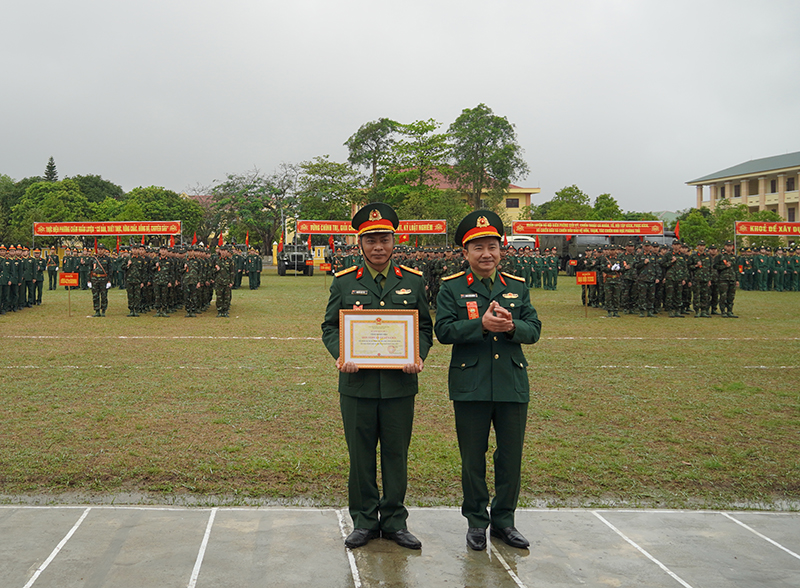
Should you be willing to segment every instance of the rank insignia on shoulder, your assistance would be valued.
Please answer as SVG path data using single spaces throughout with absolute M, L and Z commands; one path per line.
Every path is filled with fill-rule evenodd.
M 410 267 L 403 265 L 401 265 L 402 268 L 414 274 L 419 276 L 423 276 L 423 272 L 420 271 Z
M 343 275 L 345 275 L 354 271 L 359 267 L 357 266 L 352 266 L 348 268 L 335 273 L 334 275 L 335 277 L 339 277 Z
M 446 281 L 462 276 L 465 272 L 463 271 L 458 272 L 458 273 L 448 276 L 442 278 L 442 281 Z
M 515 293 L 511 292 L 508 292 L 508 293 L 501 294 L 503 298 L 511 299 L 515 299 L 519 297 L 519 295 Z
M 406 295 L 411 293 L 413 291 L 410 289 L 401 289 L 395 291 L 395 294 L 402 295 Z
M 525 282 L 525 278 L 516 276 L 505 272 L 501 272 L 501 274 L 509 278 L 516 280 L 516 281 Z

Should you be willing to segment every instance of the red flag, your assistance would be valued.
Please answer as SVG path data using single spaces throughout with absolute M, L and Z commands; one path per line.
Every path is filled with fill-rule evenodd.
M 333 235 L 329 236 L 329 246 L 332 252 L 334 251 L 335 246 L 333 236 L 331 236 Z
M 95 236 L 94 241 L 94 254 L 97 255 L 98 253 L 98 246 L 97 239 Z
M 245 241 L 246 247 L 250 248 L 249 247 L 249 229 L 246 234 L 246 239 Z
M 191 242 L 192 246 L 193 246 L 197 244 L 197 239 L 196 232 L 194 232 L 192 243 Z
M 311 235 L 309 235 L 307 243 L 309 251 L 312 247 L 311 240 Z
M 538 235 L 536 236 L 535 237 L 535 248 L 539 250 L 540 244 Z
M 508 242 L 506 234 L 504 232 L 503 239 L 503 243 L 504 247 L 508 247 Z
M 284 239 L 283 233 L 282 232 L 279 239 L 278 248 L 278 252 L 282 252 L 283 251 L 283 247 Z
M 173 248 L 175 247 L 175 244 L 174 235 L 171 235 L 170 238 L 170 247 Z
M 398 240 L 398 244 L 406 243 L 409 242 L 410 236 L 409 234 L 400 234 Z
M 680 239 L 679 230 L 679 221 L 677 221 L 675 227 L 675 235 L 676 239 Z
M 142 235 L 141 245 L 144 246 L 145 244 L 145 235 Z
M 223 235 L 220 233 L 218 240 L 218 246 L 222 246 L 224 243 Z
M 116 251 L 118 255 L 120 248 L 120 241 L 121 237 L 118 235 L 116 241 Z

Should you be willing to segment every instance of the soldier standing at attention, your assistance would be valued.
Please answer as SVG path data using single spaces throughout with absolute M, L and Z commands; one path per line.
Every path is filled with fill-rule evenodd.
M 57 273 L 59 270 L 59 258 L 55 247 L 53 245 L 50 249 L 46 259 L 46 266 L 48 274 L 48 290 L 56 290 L 57 286 Z
M 736 265 L 736 257 L 734 253 L 734 245 L 732 241 L 726 241 L 724 248 L 724 252 L 717 256 L 714 261 L 714 267 L 718 272 L 719 276 L 718 281 L 720 314 L 724 318 L 739 318 L 732 312 L 734 301 L 736 288 L 738 284 L 737 278 L 738 272 Z
M 486 528 L 491 525 L 491 535 L 514 547 L 527 549 L 529 542 L 515 527 L 515 512 L 521 487 L 521 463 L 529 397 L 529 384 L 522 344 L 532 344 L 539 340 L 541 326 L 523 279 L 497 270 L 500 259 L 500 244 L 504 230 L 501 218 L 491 211 L 479 210 L 471 213 L 462 220 L 455 233 L 456 240 L 463 248 L 470 269 L 445 279 L 440 290 L 435 331 L 439 342 L 453 345 L 448 382 L 450 398 L 453 402 L 457 435 L 462 462 L 462 513 L 468 520 L 467 545 L 474 550 L 486 549 Z M 495 495 L 488 513 L 489 493 L 486 482 L 486 456 L 491 426 L 494 425 L 497 447 L 493 457 L 495 469 Z
M 381 536 L 409 549 L 421 549 L 421 542 L 407 530 L 408 512 L 404 504 L 407 485 L 407 461 L 413 421 L 415 398 L 418 391 L 418 376 L 432 343 L 432 326 L 422 273 L 393 263 L 392 255 L 399 219 L 390 205 L 372 202 L 360 209 L 352 219 L 365 262 L 337 273 L 330 287 L 330 295 L 322 327 L 323 343 L 334 358 L 339 372 L 340 405 L 350 460 L 348 499 L 354 530 L 344 541 L 348 548 L 360 547 Z M 344 362 L 339 355 L 339 310 L 352 308 L 375 309 L 417 309 L 419 321 L 419 356 L 415 363 L 407 364 L 400 369 L 359 369 L 354 362 Z M 379 442 L 381 453 L 382 497 L 377 482 L 376 448 Z
M 108 255 L 108 251 L 102 242 L 98 247 L 98 255 L 91 259 L 92 267 L 87 284 L 91 286 L 93 305 L 95 312 L 94 317 L 105 317 L 108 301 L 107 291 L 111 286 L 111 259 Z
M 36 248 L 33 253 L 34 269 L 34 277 L 32 286 L 33 292 L 33 296 L 32 305 L 41 305 L 46 261 L 42 258 L 40 249 Z
M 705 242 L 701 240 L 698 244 L 696 252 L 691 255 L 689 261 L 689 269 L 692 275 L 692 286 L 694 290 L 693 297 L 694 302 L 695 318 L 710 318 L 709 310 L 710 304 L 710 293 L 712 272 L 711 259 L 710 255 L 706 251 L 706 247 Z
M 216 305 L 218 312 L 216 317 L 229 317 L 229 314 L 235 269 L 234 263 L 230 251 L 226 246 L 219 250 L 219 256 L 215 264 L 214 285 L 216 293 Z
M 153 279 L 154 295 L 154 303 L 156 311 L 155 317 L 169 318 L 168 312 L 171 290 L 173 287 L 173 261 L 170 257 L 166 246 L 162 245 L 159 250 L 159 256 L 155 263 Z

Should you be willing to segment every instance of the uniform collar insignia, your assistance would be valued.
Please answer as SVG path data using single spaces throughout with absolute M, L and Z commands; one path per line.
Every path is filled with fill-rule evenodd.
M 466 278 L 468 285 L 472 285 L 474 281 L 474 277 L 472 273 L 469 273 Z
M 360 266 L 357 272 L 356 277 L 358 279 L 360 279 L 363 275 L 364 269 L 363 265 L 361 268 Z
M 397 276 L 401 278 L 403 277 L 403 275 L 401 271 L 398 266 L 392 266 L 394 267 L 394 271 Z

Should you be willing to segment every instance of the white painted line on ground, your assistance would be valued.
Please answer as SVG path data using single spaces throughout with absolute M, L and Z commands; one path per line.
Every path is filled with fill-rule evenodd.
M 0 338 L 7 339 L 32 339 L 36 340 L 49 339 L 57 340 L 66 339 L 75 339 L 108 340 L 114 339 L 123 340 L 182 340 L 186 339 L 213 340 L 264 340 L 287 341 L 297 340 L 302 341 L 321 341 L 321 337 L 285 337 L 263 336 L 151 336 L 96 336 L 92 337 L 76 336 L 63 336 L 59 335 L 47 336 L 37 336 L 5 335 Z
M 491 540 L 487 541 L 487 549 L 490 559 L 493 555 L 500 562 L 506 571 L 519 588 L 527 588 L 521 580 L 511 568 L 502 556 L 499 551 L 493 550 Z
M 89 507 L 84 510 L 82 515 L 48 557 L 37 569 L 29 581 L 25 584 L 23 588 L 30 588 L 41 574 L 49 565 L 72 536 L 77 530 L 93 508 Z
M 724 512 L 718 514 L 720 514 L 733 521 L 739 525 L 763 539 L 794 557 L 800 560 L 800 555 L 792 551 L 785 547 L 768 537 L 762 534 L 746 524 L 742 522 L 730 515 Z
M 353 551 L 349 548 L 345 547 L 354 583 L 354 588 L 361 588 L 362 584 L 361 585 L 360 575 L 356 563 Z M 340 530 L 343 540 L 347 538 L 347 534 L 344 516 L 341 509 L 337 509 L 336 512 L 339 523 Z
M 7 365 L 0 368 L 8 370 L 73 370 L 96 369 L 125 369 L 129 370 L 152 369 L 153 365 L 65 365 L 61 366 L 51 365 Z M 159 365 L 159 370 L 186 370 L 209 371 L 273 369 L 277 367 L 287 369 L 299 370 L 318 369 L 320 365 L 308 366 L 280 366 L 270 365 L 248 366 L 244 365 L 236 366 L 190 366 L 186 365 L 174 366 L 165 366 Z M 677 366 L 663 365 L 659 366 L 653 365 L 599 365 L 595 366 L 570 366 L 574 369 L 591 370 L 604 369 L 680 370 L 686 370 L 708 369 L 711 365 L 685 365 Z M 774 370 L 793 370 L 800 369 L 800 366 L 741 366 L 741 369 Z M 536 364 L 535 369 L 559 369 L 564 366 Z M 449 369 L 448 365 L 437 365 L 425 364 L 426 369 Z M 528 369 L 533 370 L 533 365 Z
M 187 588 L 195 588 L 202 564 L 212 528 L 217 512 L 217 508 L 212 508 L 201 545 L 189 582 Z
M 689 584 L 682 579 L 676 574 L 670 570 L 662 563 L 628 537 L 602 516 L 596 511 L 592 511 L 593 514 L 628 543 L 659 567 L 670 576 L 686 588 L 693 588 Z

